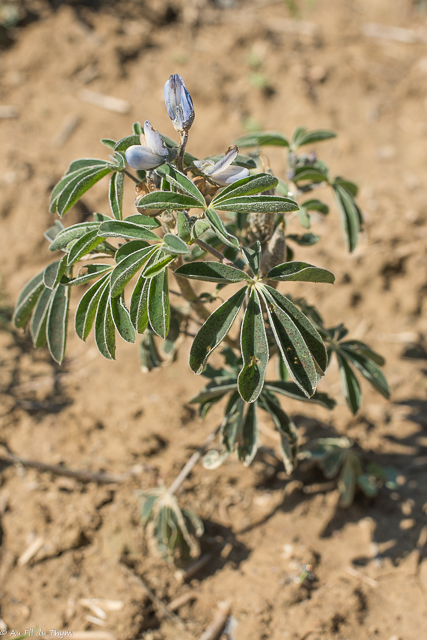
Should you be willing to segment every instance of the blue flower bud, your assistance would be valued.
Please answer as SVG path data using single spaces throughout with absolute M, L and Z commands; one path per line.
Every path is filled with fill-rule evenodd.
M 181 133 L 189 130 L 193 122 L 195 115 L 192 99 L 186 87 L 183 78 L 178 74 L 173 74 L 165 84 L 164 90 L 165 102 L 168 114 L 173 123 L 174 128 Z

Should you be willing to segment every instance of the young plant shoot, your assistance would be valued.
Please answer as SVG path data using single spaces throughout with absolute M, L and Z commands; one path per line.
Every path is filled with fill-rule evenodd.
M 358 373 L 387 399 L 390 391 L 381 369 L 384 359 L 359 340 L 348 339 L 343 325 L 327 329 L 319 312 L 304 299 L 291 297 L 294 282 L 317 283 L 320 288 L 334 285 L 334 275 L 329 270 L 294 258 L 293 246 L 310 247 L 321 239 L 310 231 L 313 217 L 329 215 L 329 207 L 316 196 L 322 188 L 332 188 L 349 252 L 357 246 L 362 220 L 355 184 L 341 177 L 331 177 L 327 167 L 313 152 L 303 153 L 309 145 L 335 137 L 329 130 L 308 131 L 300 126 L 289 139 L 279 132 L 250 133 L 239 138 L 223 155 L 198 159 L 186 151 L 195 114 L 192 99 L 181 76 L 175 73 L 165 84 L 166 110 L 179 137 L 178 143 L 157 131 L 149 121 L 133 124 L 133 133 L 117 141 L 108 138 L 101 141 L 112 152 L 108 159 L 84 158 L 73 161 L 51 194 L 50 211 L 59 217 L 45 235 L 56 259 L 33 278 L 20 293 L 14 316 L 15 327 L 29 326 L 35 347 L 47 346 L 56 363 L 64 360 L 68 327 L 70 293 L 76 289 L 81 292 L 74 320 L 76 334 L 85 341 L 93 329 L 97 349 L 106 359 L 114 360 L 117 336 L 132 344 L 142 334 L 139 350 L 144 372 L 173 360 L 186 335 L 192 337 L 189 365 L 193 372 L 208 379 L 204 390 L 189 401 L 199 405 L 202 418 L 214 404 L 225 398 L 223 419 L 218 429 L 221 449 L 207 452 L 203 460 L 205 468 L 217 468 L 234 451 L 246 467 L 252 462 L 259 446 L 259 411 L 269 414 L 280 436 L 280 448 L 286 472 L 291 474 L 298 456 L 298 430 L 279 400 L 281 396 L 334 409 L 334 399 L 316 389 L 333 356 L 337 359 L 344 397 L 352 413 L 357 413 L 362 399 Z M 145 493 L 142 520 L 151 526 L 163 554 L 172 555 L 183 544 L 192 554 L 197 552 L 195 537 L 204 531 L 198 516 L 180 508 L 173 493 L 203 453 L 201 449 L 170 488 Z M 109 208 L 84 222 L 65 227 L 61 219 L 93 185 L 108 176 Z M 261 151 L 264 146 L 283 147 L 289 170 L 284 180 L 267 167 Z M 124 185 L 136 190 L 135 210 L 123 211 Z M 297 217 L 302 228 L 301 234 L 286 234 L 288 221 Z M 265 379 L 269 358 L 277 360 L 277 379 Z M 215 369 L 208 360 L 217 347 L 224 365 Z

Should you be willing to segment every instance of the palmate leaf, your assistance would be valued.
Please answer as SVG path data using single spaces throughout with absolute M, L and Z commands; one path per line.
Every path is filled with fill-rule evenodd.
M 175 270 L 175 274 L 190 279 L 227 284 L 245 281 L 251 282 L 250 277 L 242 271 L 236 268 L 221 263 L 210 261 L 204 262 L 200 261 L 185 264 Z
M 105 289 L 109 287 L 110 273 L 106 273 L 87 290 L 82 297 L 78 305 L 75 316 L 75 330 L 78 336 L 84 341 L 85 341 L 89 334 L 94 322 L 99 300 Z
M 276 146 L 289 147 L 289 143 L 286 137 L 279 132 L 269 131 L 264 132 L 257 132 L 249 133 L 239 137 L 236 141 L 237 145 L 242 148 L 261 146 Z
M 100 222 L 87 222 L 85 223 L 79 223 L 66 228 L 59 232 L 59 233 L 52 242 L 49 247 L 49 251 L 65 250 L 69 243 L 78 239 L 90 232 L 98 229 Z
M 13 324 L 18 328 L 24 328 L 28 322 L 40 296 L 45 288 L 43 280 L 44 276 L 44 270 L 31 279 L 22 290 L 19 295 L 12 320 Z
M 347 190 L 341 184 L 334 184 L 333 189 L 335 198 L 341 219 L 341 223 L 345 234 L 349 251 L 351 252 L 357 247 L 362 218 L 361 213 L 353 198 Z
M 231 212 L 252 213 L 284 213 L 298 210 L 298 204 L 292 198 L 280 196 L 264 195 L 255 195 L 251 196 L 241 196 L 227 199 L 218 204 L 217 208 L 223 210 Z
M 335 276 L 329 271 L 303 262 L 294 261 L 281 264 L 274 267 L 269 271 L 266 277 L 267 279 L 281 281 L 298 281 L 322 283 L 329 283 L 333 284 L 335 280 Z
M 114 218 L 118 220 L 122 220 L 123 216 L 123 206 L 124 184 L 124 172 L 115 172 L 111 176 L 109 188 L 109 201 L 111 210 Z
M 213 209 L 208 209 L 204 212 L 213 232 L 221 239 L 221 241 L 225 244 L 233 248 L 239 248 L 239 243 L 238 239 L 234 236 L 228 233 L 220 217 L 217 212 Z
M 253 195 L 275 188 L 278 183 L 278 179 L 267 173 L 261 173 L 252 175 L 237 181 L 226 187 L 217 194 L 212 201 L 211 205 L 215 208 L 223 208 L 218 206 L 230 198 Z
M 190 353 L 190 368 L 197 374 L 201 374 L 209 356 L 216 347 L 220 344 L 227 334 L 231 327 L 239 311 L 245 297 L 247 288 L 243 287 L 213 312 L 200 329 L 193 342 Z
M 52 357 L 58 364 L 62 363 L 65 352 L 68 324 L 69 303 L 70 295 L 70 288 L 59 283 L 52 292 L 47 322 L 47 344 Z
M 165 164 L 154 171 L 160 176 L 166 180 L 170 184 L 176 187 L 186 195 L 197 200 L 201 208 L 205 208 L 206 206 L 205 198 L 194 183 L 184 174 L 177 170 L 176 168 L 169 164 Z
M 257 291 L 253 289 L 250 296 L 242 325 L 240 338 L 243 361 L 243 366 L 238 378 L 238 387 L 240 395 L 246 402 L 251 403 L 257 399 L 263 387 L 265 374 L 269 358 L 269 350 L 260 301 Z
M 148 315 L 151 327 L 156 334 L 165 340 L 169 331 L 170 321 L 170 307 L 169 300 L 168 277 L 168 271 L 164 270 L 150 280 L 148 294 Z

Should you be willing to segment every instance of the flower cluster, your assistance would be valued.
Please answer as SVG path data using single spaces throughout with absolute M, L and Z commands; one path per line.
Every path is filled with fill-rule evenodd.
M 172 148 L 167 147 L 160 133 L 146 120 L 144 124 L 144 133 L 140 137 L 141 144 L 129 146 L 125 153 L 127 162 L 134 170 L 151 170 L 175 159 L 178 153 L 178 147 Z M 181 76 L 173 73 L 165 84 L 164 90 L 166 109 L 175 129 L 180 135 L 187 134 L 194 120 L 195 114 L 192 99 Z M 194 165 L 198 172 L 216 184 L 222 186 L 229 185 L 236 181 L 249 176 L 249 170 L 232 164 L 238 153 L 238 147 L 232 146 L 220 160 L 215 163 L 211 160 L 195 161 Z

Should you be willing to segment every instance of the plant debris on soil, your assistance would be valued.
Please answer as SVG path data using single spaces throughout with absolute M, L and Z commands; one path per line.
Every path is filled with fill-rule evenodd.
M 427 636 L 427 399 L 427 177 L 427 15 L 423 3 L 408 0 L 300 1 L 218 0 L 95 2 L 3 2 L 1 7 L 0 122 L 2 149 L 0 160 L 1 291 L 0 348 L 0 632 L 9 637 L 30 629 L 73 631 L 73 637 L 113 640 L 200 638 L 216 616 L 230 607 L 226 637 L 241 640 L 419 640 Z M 333 368 L 319 386 L 339 399 L 335 412 L 288 402 L 304 444 L 316 437 L 347 435 L 371 461 L 398 471 L 396 488 L 383 487 L 375 501 L 358 494 L 350 509 L 339 508 L 337 487 L 317 471 L 302 465 L 290 478 L 273 455 L 276 443 L 263 424 L 263 448 L 249 469 L 232 459 L 215 472 L 196 467 L 178 495 L 182 504 L 198 512 L 206 525 L 201 554 L 210 554 L 207 562 L 185 582 L 175 567 L 156 556 L 141 527 L 139 491 L 170 483 L 188 458 L 220 421 L 222 407 L 214 407 L 203 424 L 187 402 L 205 383 L 188 369 L 189 339 L 173 365 L 142 375 L 135 346 L 120 344 L 116 362 L 106 362 L 89 339 L 85 345 L 70 331 L 66 362 L 59 368 L 44 350 L 34 351 L 27 335 L 11 330 L 9 310 L 25 282 L 51 259 L 42 234 L 53 221 L 47 205 L 51 189 L 73 158 L 105 156 L 100 138 L 128 136 L 133 121 L 149 119 L 158 130 L 173 136 L 163 101 L 163 84 L 172 72 L 182 74 L 195 104 L 196 115 L 188 149 L 200 156 L 223 153 L 239 134 L 257 127 L 289 133 L 298 125 L 336 130 L 339 138 L 315 147 L 335 172 L 357 182 L 366 226 L 359 248 L 350 256 L 345 249 L 335 209 L 313 227 L 323 238 L 310 253 L 310 262 L 334 271 L 338 283 L 329 289 L 291 282 L 292 292 L 316 304 L 330 325 L 343 320 L 355 338 L 364 340 L 384 356 L 393 398 L 388 403 L 363 383 L 364 403 L 357 417 L 350 416 L 340 392 L 338 371 Z M 123 476 L 123 482 L 104 485 L 52 474 L 5 460 L 11 454 L 46 464 Z M 67 216 L 66 224 L 81 221 L 92 211 L 109 211 L 99 184 Z M 113 111 L 83 100 L 88 91 L 125 101 L 127 109 Z M 281 149 L 266 148 L 267 162 L 284 170 Z M 306 260 L 306 250 L 299 246 L 295 259 Z M 18 10 L 5 21 L 5 6 Z M 133 214 L 132 193 L 124 205 Z

